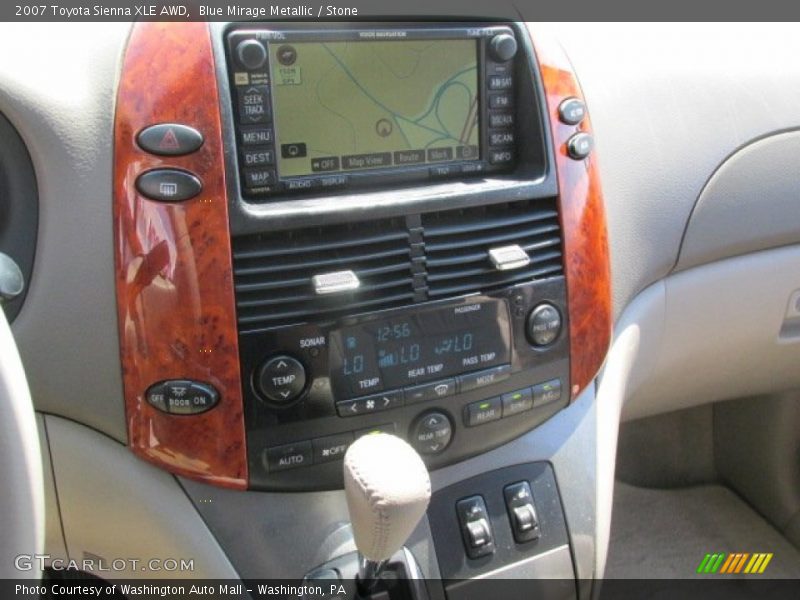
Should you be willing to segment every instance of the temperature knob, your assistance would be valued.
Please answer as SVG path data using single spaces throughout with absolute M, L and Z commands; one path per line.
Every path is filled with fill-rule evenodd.
M 307 378 L 305 368 L 298 360 L 286 355 L 278 355 L 267 360 L 257 372 L 256 383 L 263 396 L 275 404 L 286 405 L 299 398 L 305 386 Z
M 501 33 L 492 38 L 489 45 L 489 50 L 492 58 L 498 62 L 505 62 L 512 59 L 515 55 L 518 47 L 515 39 L 512 35 L 505 33 Z
M 262 44 L 256 40 L 252 39 L 247 39 L 240 42 L 236 47 L 236 55 L 240 64 L 249 70 L 255 70 L 261 68 L 265 63 L 267 59 L 267 55 L 266 50 Z

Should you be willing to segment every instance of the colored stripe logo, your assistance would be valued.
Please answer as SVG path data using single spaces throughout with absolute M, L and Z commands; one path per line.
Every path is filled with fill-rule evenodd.
M 698 566 L 696 572 L 698 574 L 762 574 L 766 569 L 773 556 L 773 553 L 707 553 Z

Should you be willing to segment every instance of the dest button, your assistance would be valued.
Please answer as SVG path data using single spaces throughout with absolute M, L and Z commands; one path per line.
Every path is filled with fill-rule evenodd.
M 263 460 L 268 471 L 272 472 L 308 466 L 312 464 L 312 445 L 310 441 L 303 441 L 295 443 L 269 448 L 264 451 Z

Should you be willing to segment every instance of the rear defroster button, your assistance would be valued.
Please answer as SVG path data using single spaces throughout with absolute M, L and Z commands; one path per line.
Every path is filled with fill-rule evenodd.
M 145 172 L 138 176 L 135 185 L 139 193 L 150 199 L 163 202 L 181 202 L 197 196 L 202 190 L 202 184 L 199 178 L 190 172 L 177 169 L 154 169 Z

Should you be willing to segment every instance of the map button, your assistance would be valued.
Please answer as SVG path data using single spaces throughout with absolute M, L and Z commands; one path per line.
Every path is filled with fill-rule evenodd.
M 443 148 L 431 148 L 427 150 L 427 158 L 429 162 L 433 162 L 453 160 L 453 149 L 450 147 L 445 147 Z
M 245 169 L 244 171 L 246 187 L 251 188 L 255 188 L 272 185 L 276 182 L 276 175 L 274 169 L 253 168 L 249 169 Z

